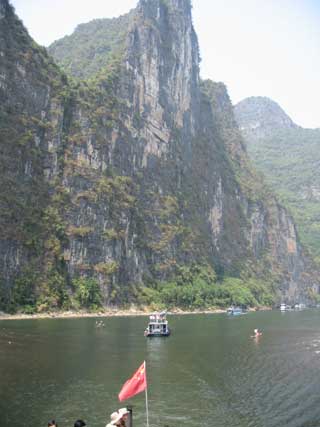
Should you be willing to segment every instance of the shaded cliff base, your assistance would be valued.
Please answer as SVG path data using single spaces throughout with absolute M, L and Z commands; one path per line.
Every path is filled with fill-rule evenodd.
M 142 316 L 148 316 L 155 311 L 148 307 L 144 307 L 140 308 L 132 307 L 127 309 L 118 309 L 114 308 L 110 309 L 106 309 L 103 311 L 96 312 L 80 311 L 62 311 L 42 313 L 32 314 L 25 314 L 23 313 L 9 314 L 0 311 L 0 320 L 15 320 L 48 319 L 81 318 L 96 318 L 119 317 Z M 227 309 L 214 308 L 203 310 L 183 310 L 179 308 L 174 308 L 167 313 L 173 315 L 177 314 L 181 315 L 200 314 L 217 314 L 226 313 Z M 263 311 L 272 310 L 272 307 L 265 306 L 261 307 L 253 307 L 248 309 L 248 311 Z

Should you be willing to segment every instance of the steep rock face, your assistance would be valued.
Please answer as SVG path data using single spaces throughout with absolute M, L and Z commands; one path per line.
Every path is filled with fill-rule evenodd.
M 272 193 L 268 191 L 263 180 L 252 168 L 246 152 L 246 145 L 232 113 L 232 107 L 224 85 L 210 82 L 204 82 L 204 90 L 211 100 L 216 129 L 225 143 L 231 160 L 231 166 L 237 178 L 237 183 L 240 188 L 238 197 L 246 219 L 246 238 L 256 263 L 261 265 L 278 275 L 282 276 L 280 290 L 291 302 L 301 298 L 310 284 L 314 284 L 317 290 L 317 278 L 315 273 L 316 269 L 311 259 L 304 254 L 300 243 L 292 216 L 277 202 Z
M 309 282 L 317 283 L 316 277 L 312 277 L 303 278 L 303 273 L 308 270 L 307 265 L 311 262 L 303 255 L 293 220 L 286 210 L 273 199 L 269 199 L 264 205 L 253 203 L 249 203 L 247 212 L 251 223 L 251 227 L 249 237 L 254 253 L 257 259 L 263 259 L 275 274 L 285 275 L 281 281 L 280 291 L 292 302 L 296 301 L 301 298 Z M 269 253 L 265 253 L 267 248 Z
M 16 17 L 7 1 L 1 0 L 0 5 L 1 15 L 0 38 L 0 131 L 1 155 L 0 159 L 1 201 L 1 217 L 0 221 L 1 237 L 0 252 L 1 290 L 0 299 L 4 300 L 13 299 L 12 290 L 14 280 L 27 269 L 32 277 L 33 266 L 42 264 L 45 250 L 44 246 L 49 234 L 49 224 L 44 219 L 50 200 L 50 182 L 59 175 L 58 155 L 63 149 L 62 130 L 65 118 L 65 108 L 60 92 L 66 79 L 44 49 L 40 48 L 32 41 L 20 22 Z M 35 285 L 31 279 L 31 288 Z
M 121 83 L 120 96 L 130 102 L 130 111 L 126 125 L 130 128 L 135 117 L 140 121 L 139 136 L 144 139 L 144 152 L 141 166 L 146 167 L 149 157 L 166 158 L 168 155 L 173 129 L 186 129 L 184 136 L 190 140 L 195 133 L 195 123 L 198 119 L 192 115 L 197 108 L 193 105 L 199 105 L 199 92 L 198 43 L 192 24 L 190 8 L 186 7 L 188 2 L 181 3 L 173 2 L 149 1 L 140 3 L 136 11 L 135 20 L 128 34 L 125 59 L 126 72 Z M 130 88 L 125 88 L 126 80 L 130 84 Z
M 190 7 L 185 8 L 186 2 L 149 1 L 140 3 L 127 35 L 125 54 L 109 81 L 103 75 L 98 84 L 102 98 L 114 97 L 117 120 L 113 120 L 112 127 L 102 130 L 101 123 L 93 130 L 90 121 L 91 109 L 85 110 L 78 102 L 73 112 L 73 120 L 80 122 L 80 135 L 71 138 L 75 143 L 69 147 L 68 159 L 79 167 L 79 159 L 91 171 L 80 180 L 74 180 L 74 169 L 71 176 L 66 176 L 64 183 L 71 191 L 74 199 L 80 200 L 80 212 L 71 212 L 70 218 L 77 228 L 85 226 L 90 229 L 87 236 L 70 235 L 69 270 L 73 275 L 84 269 L 97 272 L 101 283 L 110 283 L 105 288 L 106 295 L 112 294 L 115 283 L 141 283 L 144 277 L 164 277 L 178 261 L 183 262 L 197 258 L 190 235 L 192 230 L 185 220 L 190 214 L 184 207 L 183 193 L 189 191 L 190 186 L 194 185 L 192 168 L 194 139 L 200 125 L 200 99 L 198 67 L 198 45 L 192 24 Z M 208 214 L 199 206 L 207 233 L 209 229 Z M 118 201 L 118 206 L 110 206 L 109 199 L 115 195 L 128 200 Z M 104 98 L 100 106 L 100 120 L 105 121 L 110 112 L 103 110 Z M 94 203 L 81 195 L 85 186 L 85 191 L 98 199 L 99 203 Z M 108 206 L 101 206 L 102 199 Z M 108 280 L 110 275 L 116 278 Z
M 256 112 L 252 108 L 252 98 L 244 100 L 235 106 L 235 114 L 248 148 L 248 152 L 257 168 L 264 173 L 268 182 L 276 193 L 280 195 L 293 214 L 303 243 L 317 258 L 320 254 L 320 242 L 318 236 L 319 200 L 320 188 L 319 161 L 320 129 L 306 129 L 288 124 L 288 115 L 286 121 L 279 121 L 277 125 L 271 126 L 267 125 L 270 115 L 264 108 L 266 98 L 255 98 Z M 258 133 L 251 125 L 260 120 L 261 125 Z M 268 105 L 277 105 L 272 101 L 268 99 Z M 278 106 L 272 114 L 277 114 Z
M 134 183 L 130 195 L 136 200 L 129 211 L 124 208 L 121 225 L 110 219 L 111 211 L 98 214 L 102 204 L 95 205 L 88 198 L 81 201 L 81 212 L 71 213 L 71 219 L 77 228 L 87 226 L 90 231 L 85 238 L 70 234 L 70 255 L 69 268 L 73 275 L 83 269 L 99 270 L 101 283 L 106 283 L 107 279 L 100 270 L 102 266 L 113 266 L 116 271 L 116 279 L 113 283 L 141 282 L 144 277 L 166 278 L 175 265 L 201 260 L 213 264 L 218 270 L 236 274 L 250 252 L 244 227 L 245 219 L 241 206 L 237 198 L 240 191 L 230 165 L 223 138 L 215 129 L 212 107 L 206 96 L 201 93 L 199 82 L 199 60 L 197 40 L 193 29 L 190 8 L 183 2 L 148 1 L 139 3 L 134 21 L 128 32 L 126 53 L 112 84 L 115 98 L 121 103 L 119 127 L 113 126 L 97 145 L 101 128 L 97 129 L 98 133 L 90 131 L 90 140 L 86 135 L 90 120 L 83 109 L 75 109 L 74 118 L 81 117 L 81 142 L 77 141 L 69 155 L 75 164 L 80 159 L 91 169 L 98 171 L 98 175 L 80 180 L 74 180 L 74 171 L 65 183 L 77 199 L 81 198 L 85 181 L 86 192 L 95 192 L 101 171 L 108 175 L 112 170 Z M 116 231 L 113 242 L 103 240 L 103 235 L 110 230 Z M 226 96 L 230 113 L 230 100 Z M 104 195 L 96 194 L 98 198 Z
M 314 277 L 303 276 L 307 264 L 300 247 L 292 220 L 265 190 L 249 164 L 242 139 L 235 122 L 230 101 L 224 86 L 210 82 L 200 84 L 198 43 L 192 23 L 190 2 L 185 0 L 141 0 L 130 21 L 120 54 L 87 81 L 71 86 L 43 51 L 32 42 L 6 2 L 0 0 L 7 10 L 1 40 L 6 40 L 8 55 L 13 50 L 15 54 L 1 70 L 1 75 L 7 75 L 10 68 L 12 90 L 5 86 L 0 94 L 6 100 L 0 112 L 15 121 L 26 113 L 27 120 L 14 129 L 19 138 L 16 145 L 11 143 L 13 136 L 1 125 L 2 143 L 7 151 L 2 158 L 4 164 L 12 164 L 11 171 L 3 174 L 3 180 L 12 174 L 12 182 L 17 189 L 13 199 L 16 204 L 20 199 L 18 191 L 22 191 L 25 203 L 35 197 L 30 215 L 23 211 L 17 222 L 26 233 L 20 243 L 13 234 L 15 227 L 7 217 L 7 222 L 12 228 L 12 234 L 1 240 L 0 249 L 11 262 L 0 266 L 7 290 L 2 297 L 10 300 L 10 292 L 19 289 L 19 299 L 26 284 L 19 279 L 31 262 L 40 265 L 29 278 L 34 287 L 34 298 L 48 294 L 54 295 L 54 304 L 63 304 L 71 279 L 79 276 L 96 277 L 103 291 L 105 304 L 131 301 L 140 284 L 168 278 L 174 273 L 176 266 L 195 262 L 213 265 L 220 275 L 238 275 L 248 267 L 252 273 L 263 275 L 268 269 L 277 273 L 288 298 L 301 294 L 314 283 Z M 28 179 L 34 182 L 35 188 L 27 183 L 28 193 L 21 190 Z M 38 155 L 29 163 L 26 151 Z M 27 144 L 27 150 L 20 151 L 21 140 Z M 8 215 L 15 215 L 18 209 L 14 207 Z M 18 40 L 22 32 L 24 41 Z M 33 228 L 28 224 L 31 217 Z

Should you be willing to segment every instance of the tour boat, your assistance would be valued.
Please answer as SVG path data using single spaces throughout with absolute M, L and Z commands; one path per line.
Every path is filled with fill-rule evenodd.
M 170 330 L 168 326 L 168 322 L 166 319 L 166 312 L 164 311 L 160 313 L 154 313 L 150 315 L 148 325 L 144 332 L 144 336 L 147 337 L 165 337 L 170 335 Z
M 232 306 L 227 309 L 227 314 L 230 315 L 240 315 L 245 313 L 245 311 L 240 307 L 236 307 Z

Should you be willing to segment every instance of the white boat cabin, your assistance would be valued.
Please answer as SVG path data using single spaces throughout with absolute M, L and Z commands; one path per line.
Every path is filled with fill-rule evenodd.
M 170 330 L 168 326 L 168 322 L 166 318 L 166 312 L 162 312 L 160 313 L 155 313 L 150 315 L 149 320 L 148 326 L 145 331 L 144 334 L 146 336 L 167 336 L 170 334 Z

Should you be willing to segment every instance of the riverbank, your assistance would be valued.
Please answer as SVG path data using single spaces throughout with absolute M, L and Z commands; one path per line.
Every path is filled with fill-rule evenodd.
M 97 312 L 77 311 L 59 311 L 43 313 L 29 314 L 19 313 L 13 314 L 9 314 L 0 312 L 0 320 L 11 320 L 44 319 L 49 319 L 56 318 L 54 319 L 75 318 L 95 318 L 112 317 L 147 316 L 153 312 L 152 310 L 147 307 L 142 309 L 133 308 L 127 309 L 108 309 L 101 311 Z M 192 314 L 203 314 L 224 313 L 227 311 L 223 309 L 200 310 L 186 311 L 179 309 L 174 309 L 167 313 L 170 314 L 177 314 L 181 315 Z

